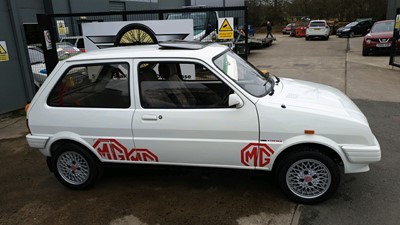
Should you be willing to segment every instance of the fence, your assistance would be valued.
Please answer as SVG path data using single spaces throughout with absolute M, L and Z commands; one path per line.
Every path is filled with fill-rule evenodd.
M 248 41 L 247 28 L 247 7 L 227 7 L 221 8 L 191 8 L 160 10 L 136 11 L 106 12 L 98 13 L 53 14 L 41 14 L 37 15 L 39 27 L 43 35 L 42 42 L 42 46 L 46 67 L 47 74 L 49 75 L 59 61 L 85 51 L 83 44 L 82 33 L 82 24 L 96 22 L 127 21 L 165 20 L 188 19 L 193 19 L 194 26 L 193 29 L 194 39 L 204 42 L 213 42 L 217 41 L 216 36 L 218 29 L 218 18 L 233 17 L 235 26 L 235 34 L 239 26 L 244 28 L 245 34 L 245 45 L 242 44 L 240 50 L 244 58 L 247 58 Z M 112 42 L 117 45 L 114 36 Z

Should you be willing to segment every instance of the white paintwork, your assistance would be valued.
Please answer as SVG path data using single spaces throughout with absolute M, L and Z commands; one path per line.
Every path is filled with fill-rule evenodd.
M 330 33 L 330 29 L 325 20 L 314 20 L 310 21 L 309 25 L 306 30 L 306 37 L 323 36 L 328 37 Z M 314 22 L 318 22 L 322 23 L 322 22 L 326 24 L 323 26 L 311 27 L 310 24 Z
M 274 94 L 258 98 L 249 94 L 229 78 L 213 64 L 212 58 L 227 50 L 227 46 L 211 45 L 199 50 L 161 50 L 156 46 L 124 47 L 94 51 L 76 56 L 59 63 L 32 101 L 27 116 L 32 134 L 27 135 L 28 145 L 39 148 L 44 155 L 51 156 L 50 146 L 57 141 L 66 139 L 78 142 L 94 153 L 102 162 L 117 162 L 101 158 L 92 146 L 98 138 L 116 139 L 128 149 L 135 148 L 144 148 L 149 149 L 158 156 L 159 162 L 136 162 L 118 161 L 122 163 L 143 163 L 234 168 L 271 170 L 277 157 L 289 147 L 300 144 L 311 143 L 323 145 L 335 151 L 342 159 L 346 173 L 364 172 L 369 170 L 369 163 L 379 161 L 381 157 L 380 146 L 370 128 L 366 118 L 354 103 L 345 95 L 335 88 L 310 82 L 282 78 L 280 83 L 276 85 Z M 195 62 L 202 64 L 210 70 L 231 88 L 243 103 L 242 107 L 211 109 L 143 109 L 140 104 L 137 71 L 137 66 L 141 61 L 162 60 Z M 45 101 L 52 88 L 65 70 L 72 65 L 86 63 L 100 63 L 102 62 L 125 62 L 130 64 L 130 85 L 131 107 L 126 109 L 49 107 Z M 270 162 L 265 168 L 252 165 L 245 166 L 241 161 L 241 151 L 248 143 L 268 144 L 274 152 L 270 157 Z M 305 134 L 304 130 L 316 130 L 314 135 Z

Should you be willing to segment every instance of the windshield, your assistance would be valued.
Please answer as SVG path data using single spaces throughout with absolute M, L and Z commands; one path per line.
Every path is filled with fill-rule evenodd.
M 273 87 L 273 82 L 272 78 L 263 76 L 262 72 L 261 72 L 253 66 L 231 51 L 228 51 L 214 59 L 214 63 L 220 70 L 241 87 L 253 96 L 260 97 L 264 96 L 272 91 Z
M 187 19 L 193 19 L 194 29 L 194 35 L 196 35 L 206 29 L 207 23 L 207 13 L 203 12 L 194 12 L 190 13 L 174 13 L 170 14 L 167 16 L 167 20 Z
M 358 22 L 353 22 L 351 23 L 350 23 L 345 26 L 346 28 L 350 28 L 358 24 Z
M 375 23 L 371 30 L 371 33 L 375 33 L 388 32 L 393 32 L 394 28 L 394 21 L 385 21 L 383 22 Z

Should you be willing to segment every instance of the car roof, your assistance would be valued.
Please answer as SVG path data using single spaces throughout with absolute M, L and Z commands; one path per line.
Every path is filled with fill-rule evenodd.
M 210 44 L 198 49 L 183 48 L 179 47 L 174 48 L 170 46 L 167 48 L 154 44 L 155 45 L 142 45 L 119 47 L 114 47 L 91 51 L 74 56 L 64 61 L 76 61 L 98 59 L 135 58 L 196 58 L 205 60 L 211 58 L 208 56 L 215 56 L 228 49 L 228 47 L 218 44 Z
M 381 23 L 390 22 L 394 22 L 394 20 L 382 20 L 380 21 L 375 22 L 377 23 Z

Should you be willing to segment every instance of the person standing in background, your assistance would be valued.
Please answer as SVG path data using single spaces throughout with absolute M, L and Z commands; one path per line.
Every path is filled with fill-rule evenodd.
M 268 38 L 270 35 L 274 40 L 274 36 L 272 34 L 272 26 L 270 22 L 271 21 L 267 21 L 267 34 L 266 38 Z

